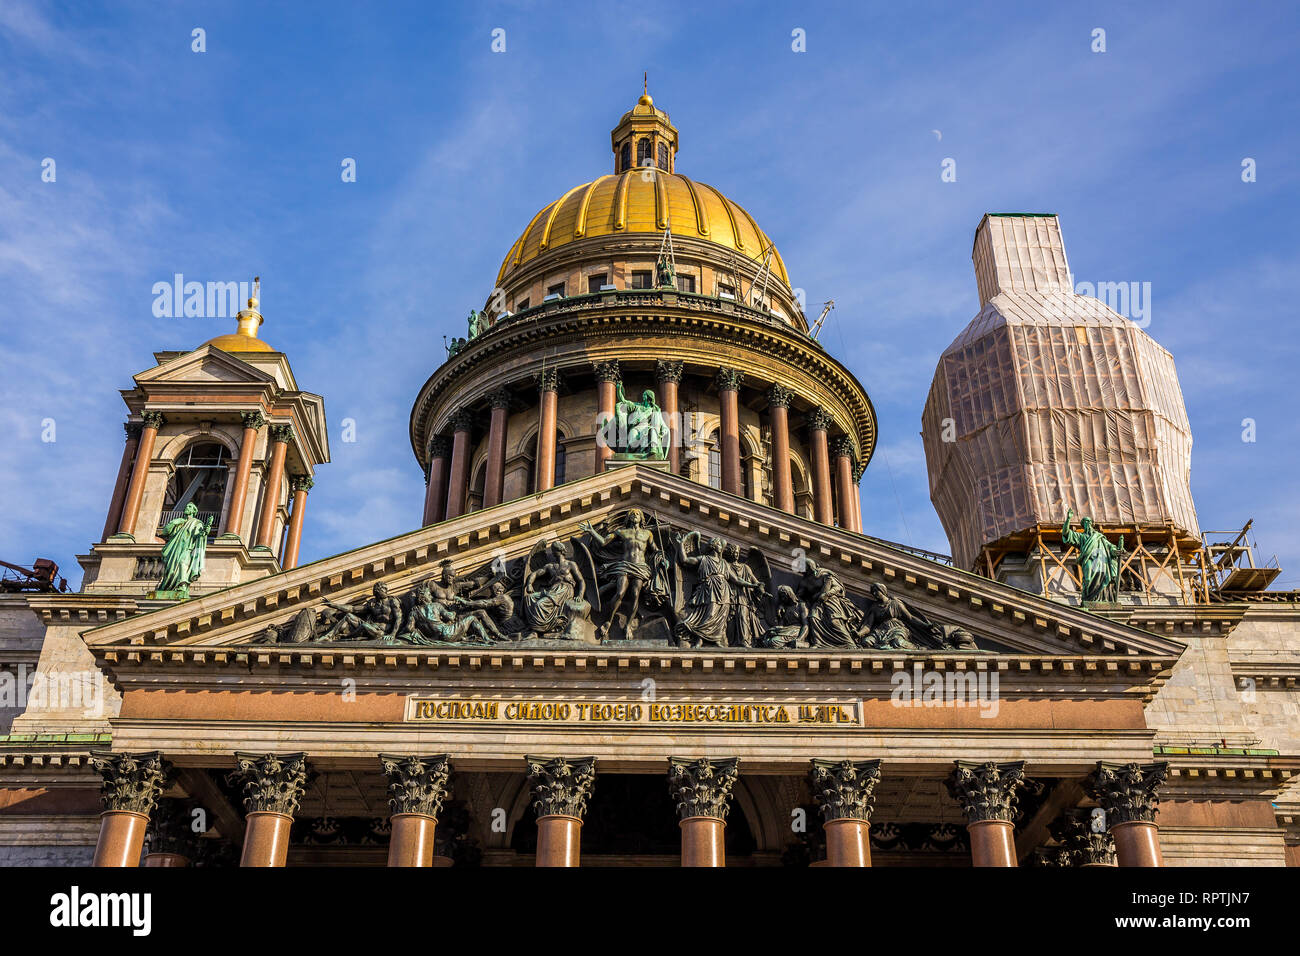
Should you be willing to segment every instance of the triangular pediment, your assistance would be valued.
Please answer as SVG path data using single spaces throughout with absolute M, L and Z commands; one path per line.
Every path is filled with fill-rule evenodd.
M 189 383 L 273 384 L 275 380 L 273 376 L 230 354 L 214 347 L 206 345 L 134 376 L 138 385 L 166 383 L 170 384 Z
M 672 532 L 698 531 L 704 541 L 718 536 L 763 556 L 754 563 L 771 569 L 772 590 L 793 579 L 799 561 L 810 559 L 834 576 L 857 608 L 871 608 L 871 586 L 882 584 L 922 620 L 969 632 L 978 648 L 939 647 L 925 652 L 959 657 L 1020 655 L 1082 657 L 1173 662 L 1182 652 L 1183 644 L 917 556 L 874 538 L 820 525 L 646 466 L 634 465 L 597 475 L 283 572 L 88 631 L 84 636 L 92 649 L 131 645 L 158 648 L 253 646 L 265 641 L 268 627 L 288 627 L 303 609 L 321 609 L 327 601 L 346 605 L 365 601 L 378 581 L 400 600 L 418 584 L 439 576 L 442 563 L 449 560 L 459 575 L 481 574 L 493 568 L 516 569 L 532 555 L 535 569 L 543 542 L 587 539 L 582 523 L 608 528 L 634 508 L 655 516 L 667 531 L 664 548 L 674 548 Z M 916 649 L 854 646 L 821 648 L 815 650 L 857 655 L 905 656 Z M 639 647 L 613 639 L 599 646 L 615 650 Z M 609 565 L 594 574 L 597 587 L 610 581 Z M 329 646 L 361 649 L 365 644 L 343 640 Z M 696 583 L 688 578 L 677 584 L 686 596 Z M 596 650 L 590 642 L 572 645 L 577 649 Z M 558 639 L 544 646 L 563 647 L 563 634 Z M 609 608 L 607 597 L 594 621 Z M 522 574 L 514 569 L 516 587 Z

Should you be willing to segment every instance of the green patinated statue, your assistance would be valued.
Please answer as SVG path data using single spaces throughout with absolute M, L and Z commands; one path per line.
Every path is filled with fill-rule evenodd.
M 658 260 L 656 267 L 656 274 L 657 284 L 659 288 L 674 288 L 676 284 L 675 281 L 675 272 L 672 264 L 666 255 L 662 255 Z
M 474 340 L 485 328 L 487 318 L 476 310 L 471 310 L 468 319 L 468 340 Z
M 1117 601 L 1120 558 L 1123 547 L 1123 535 L 1117 544 L 1112 544 L 1100 531 L 1096 530 L 1090 517 L 1082 518 L 1082 531 L 1073 531 L 1072 524 L 1075 512 L 1069 508 L 1062 530 L 1062 540 L 1065 545 L 1077 548 L 1079 553 L 1077 561 L 1082 577 L 1082 599 L 1084 603 Z
M 160 596 L 167 592 L 182 599 L 188 598 L 189 585 L 199 577 L 204 568 L 207 537 L 212 527 L 213 519 L 210 515 L 205 522 L 198 519 L 196 505 L 192 502 L 186 504 L 183 516 L 170 521 L 160 533 L 166 542 L 162 550 L 163 576 L 156 593 Z
M 646 459 L 663 460 L 667 458 L 669 439 L 669 428 L 652 390 L 643 390 L 641 402 L 628 400 L 621 381 L 617 385 L 614 423 L 617 430 L 616 441 L 610 443 L 615 449 L 615 457 L 622 459 Z

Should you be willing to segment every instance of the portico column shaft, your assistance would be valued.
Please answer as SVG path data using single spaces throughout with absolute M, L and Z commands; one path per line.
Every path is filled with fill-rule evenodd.
M 612 434 L 616 397 L 616 384 L 620 379 L 621 372 L 617 359 L 595 364 L 598 399 L 598 411 L 596 457 L 596 473 L 604 472 L 607 461 L 614 455 L 613 442 L 619 437 Z
M 840 510 L 840 526 L 846 530 L 861 532 L 860 523 L 856 506 L 857 490 L 852 476 L 854 454 L 852 442 L 846 438 L 840 438 L 835 444 L 835 469 Z
M 379 760 L 389 782 L 389 804 L 392 811 L 388 867 L 430 867 L 434 865 L 436 822 L 446 795 L 450 766 L 448 755 L 408 756 L 381 754 Z
M 582 821 L 595 779 L 595 757 L 570 759 L 527 756 L 526 761 L 527 775 L 535 797 L 533 805 L 537 813 L 538 839 L 535 864 L 539 867 L 577 867 L 580 860 L 580 836 Z
M 138 423 L 127 422 L 124 426 L 126 435 L 123 453 L 101 541 L 105 540 L 119 528 L 123 509 L 132 472 L 132 467 L 140 441 L 142 426 Z
M 491 408 L 488 441 L 488 451 L 483 500 L 483 508 L 491 507 L 501 503 L 504 489 L 504 471 L 506 448 L 506 436 L 510 395 L 503 389 L 492 394 L 489 398 Z
M 947 781 L 948 790 L 961 807 L 966 818 L 971 848 L 973 867 L 1014 867 L 1018 865 L 1013 836 L 1014 827 L 1013 820 L 1020 792 L 1025 784 L 1024 761 L 1002 763 L 957 761 L 954 771 Z
M 834 522 L 827 432 L 831 422 L 830 416 L 818 408 L 809 417 L 809 429 L 814 501 L 814 517 L 817 522 L 831 526 Z
M 721 867 L 725 865 L 725 821 L 732 788 L 738 776 L 738 758 L 711 759 L 705 758 L 698 759 L 669 757 L 669 789 L 677 807 L 682 843 L 682 867 Z
M 305 508 L 308 492 L 314 483 L 311 478 L 304 476 L 294 476 L 291 480 L 293 495 L 291 518 L 286 540 L 283 567 L 284 571 L 297 567 Z
M 135 455 L 135 461 L 117 533 L 134 535 L 149 469 L 159 428 L 166 422 L 164 416 L 157 412 L 144 412 L 140 439 Z
M 720 426 L 721 478 L 722 490 L 738 495 L 743 495 L 743 481 L 741 471 L 739 428 L 738 391 L 743 379 L 741 374 L 731 369 L 724 368 L 719 370 L 717 377 L 720 407 Z
M 422 525 L 426 526 L 441 521 L 445 514 L 447 490 L 449 442 L 442 436 L 435 436 L 429 443 L 430 464 L 427 475 L 425 503 Z
M 304 753 L 284 754 L 257 754 L 236 752 L 237 769 L 231 775 L 231 782 L 242 782 L 245 792 L 246 828 L 240 867 L 283 867 L 287 860 L 290 829 L 294 815 L 298 810 L 307 778 L 307 765 Z
M 262 506 L 258 524 L 256 543 L 259 547 L 271 548 L 274 540 L 275 520 L 279 507 L 279 491 L 283 476 L 288 443 L 292 434 L 291 426 L 275 425 L 271 427 L 271 458 L 263 490 Z
M 810 773 L 810 786 L 822 814 L 827 850 L 827 864 L 832 867 L 870 867 L 869 822 L 874 802 L 874 790 L 881 777 L 880 760 L 858 761 L 838 761 L 813 759 Z
M 670 433 L 668 455 L 670 469 L 673 474 L 680 474 L 681 425 L 678 402 L 678 389 L 683 370 L 682 361 L 657 360 L 656 371 L 656 378 L 659 389 L 659 402 L 663 413 L 668 423 Z
M 558 399 L 558 373 L 553 368 L 543 373 L 539 378 L 539 423 L 536 454 L 536 468 L 535 491 L 542 492 L 554 487 L 556 463 Z
M 792 397 L 790 391 L 779 385 L 775 385 L 768 391 L 769 414 L 772 437 L 772 476 L 775 508 L 790 514 L 794 514 L 794 502 L 791 467 L 788 419 L 788 409 Z
M 135 867 L 139 865 L 150 814 L 166 784 L 169 770 L 159 751 L 142 754 L 91 752 L 91 763 L 102 776 L 101 799 L 104 811 L 101 815 L 101 827 L 93 860 L 94 867 Z
M 1085 789 L 1105 811 L 1107 823 L 1113 837 L 1118 865 L 1122 867 L 1161 867 L 1163 863 L 1155 817 L 1158 809 L 1158 790 L 1168 776 L 1168 762 L 1118 764 L 1099 761 L 1096 770 L 1089 776 Z
M 464 515 L 466 501 L 469 461 L 469 443 L 472 426 L 472 415 L 467 411 L 462 410 L 453 416 L 452 423 L 454 429 L 445 514 L 447 520 Z
M 265 419 L 260 412 L 242 414 L 243 430 L 234 484 L 230 500 L 230 505 L 221 533 L 239 535 L 245 509 L 252 462 L 254 455 L 258 430 L 265 424 Z

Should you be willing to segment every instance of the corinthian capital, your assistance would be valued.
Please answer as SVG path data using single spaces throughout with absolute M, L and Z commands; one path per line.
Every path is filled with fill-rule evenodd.
M 105 752 L 91 752 L 90 761 L 103 778 L 100 799 L 105 811 L 128 811 L 148 816 L 152 811 L 156 801 L 166 785 L 171 768 L 158 751 L 137 754 Z
M 162 412 L 155 411 L 146 411 L 142 413 L 142 422 L 144 427 L 158 430 L 166 423 L 166 419 Z
M 268 422 L 260 410 L 257 411 L 241 413 L 241 420 L 244 428 L 259 430 Z
M 539 392 L 558 392 L 560 385 L 560 378 L 558 369 L 554 368 L 548 368 L 537 374 L 535 377 Z
M 1109 827 L 1120 823 L 1139 822 L 1154 822 L 1159 802 L 1157 791 L 1167 778 L 1169 762 L 1119 764 L 1099 761 L 1096 769 L 1089 777 L 1085 786 L 1086 791 L 1105 810 Z
M 956 761 L 956 767 L 947 782 L 949 792 L 960 805 L 968 824 L 987 821 L 1012 821 L 1016 811 L 1020 791 L 1025 785 L 1024 761 L 1001 763 Z
M 769 389 L 767 393 L 767 400 L 770 406 L 774 407 L 789 408 L 793 397 L 793 392 L 789 389 L 779 384 L 774 384 Z
M 453 414 L 450 418 L 450 423 L 454 432 L 459 431 L 472 432 L 475 419 L 473 412 L 468 409 L 460 409 Z
M 236 752 L 237 768 L 228 778 L 231 783 L 242 783 L 244 790 L 243 802 L 247 812 L 272 812 L 292 816 L 298 811 L 307 778 L 307 764 L 304 753 L 282 754 L 259 754 Z
M 314 481 L 310 476 L 302 475 L 295 475 L 290 477 L 290 486 L 292 491 L 309 491 L 314 485 Z
M 744 380 L 744 374 L 734 369 L 724 367 L 718 369 L 716 375 L 716 383 L 719 391 L 738 391 L 742 385 Z
M 1069 810 L 1048 827 L 1052 835 L 1062 846 L 1072 866 L 1095 865 L 1116 866 L 1117 860 L 1113 837 L 1107 828 L 1106 813 L 1100 808 Z
M 287 444 L 293 440 L 293 426 L 290 424 L 277 424 L 270 427 L 270 440 L 273 442 L 282 442 Z
M 609 360 L 595 363 L 594 368 L 594 373 L 595 377 L 598 382 L 617 382 L 621 380 L 621 371 L 619 361 L 616 359 Z
M 428 447 L 430 459 L 441 458 L 445 458 L 450 455 L 451 449 L 451 440 L 441 435 L 435 435 L 429 440 Z
M 595 781 L 595 757 L 568 759 L 561 757 L 550 758 L 533 756 L 526 756 L 527 775 L 534 794 L 534 807 L 538 816 L 559 815 L 582 818 Z
M 825 821 L 844 819 L 869 821 L 874 802 L 874 789 L 881 777 L 880 760 L 872 760 L 855 762 L 847 760 L 837 761 L 813 759 L 810 774 L 811 789 Z
M 660 359 L 656 361 L 655 381 L 661 383 L 680 383 L 685 365 L 682 361 Z
M 670 757 L 668 775 L 670 792 L 676 804 L 680 820 L 695 817 L 709 817 L 726 820 L 732 787 L 738 778 L 738 757 L 713 760 Z
M 450 762 L 447 754 L 427 756 L 407 756 L 380 754 L 379 758 L 383 771 L 388 778 L 389 804 L 393 814 L 409 813 L 420 814 L 437 819 L 447 792 L 447 787 L 450 771 Z
M 828 431 L 833 421 L 831 415 L 823 409 L 817 408 L 811 411 L 807 417 L 807 423 L 810 430 Z

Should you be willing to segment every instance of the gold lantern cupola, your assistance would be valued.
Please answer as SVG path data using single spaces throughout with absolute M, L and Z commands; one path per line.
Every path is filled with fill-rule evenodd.
M 624 115 L 611 134 L 611 143 L 615 158 L 615 174 L 622 173 L 632 168 L 647 166 L 673 173 L 678 145 L 678 131 L 672 124 L 667 113 L 657 108 L 643 83 L 643 92 L 635 107 Z

